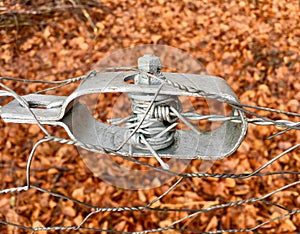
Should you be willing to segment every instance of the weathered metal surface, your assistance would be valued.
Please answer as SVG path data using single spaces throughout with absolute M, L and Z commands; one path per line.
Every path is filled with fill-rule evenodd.
M 76 102 L 79 98 L 85 95 L 105 93 L 110 92 L 124 92 L 133 95 L 153 97 L 157 90 L 160 82 L 148 82 L 133 72 L 107 72 L 105 73 L 99 73 L 84 80 L 74 92 L 69 96 L 59 96 L 36 94 L 27 95 L 22 97 L 28 102 L 31 109 L 35 116 L 42 124 L 63 126 L 71 138 L 80 140 L 84 143 L 111 149 L 117 149 L 131 132 L 125 127 L 105 124 L 95 119 L 90 114 L 85 106 Z M 199 131 L 199 133 L 192 131 L 176 130 L 172 144 L 165 148 L 156 150 L 160 157 L 187 159 L 206 159 L 211 160 L 225 157 L 233 153 L 238 147 L 246 135 L 247 127 L 247 122 L 243 112 L 234 109 L 232 113 L 238 114 L 241 120 L 239 123 L 228 121 L 224 122 L 220 127 L 211 131 Z M 191 87 L 202 90 L 207 93 L 223 96 L 239 103 L 238 99 L 226 81 L 218 77 L 192 74 L 162 73 L 163 77 L 168 80 Z M 1 112 L 1 117 L 7 122 L 35 124 L 36 121 L 32 114 L 25 108 L 19 104 L 17 100 L 15 100 L 2 107 Z M 142 157 L 153 157 L 149 150 L 132 147 L 132 142 L 127 142 L 118 152 L 124 155 Z M 191 96 L 202 97 L 197 93 L 192 93 L 187 91 L 183 91 L 168 85 L 164 85 L 159 92 L 159 99 L 168 96 Z M 140 63 L 153 73 L 159 64 L 154 58 L 153 62 L 154 66 L 146 66 L 142 58 Z M 125 82 L 129 79 L 137 79 L 136 83 L 132 84 Z

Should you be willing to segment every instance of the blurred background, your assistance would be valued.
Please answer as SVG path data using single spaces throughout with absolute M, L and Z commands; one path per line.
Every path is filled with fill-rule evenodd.
M 296 0 L 238 0 L 166 1 L 162 0 L 118 1 L 106 0 L 101 1 L 65 0 L 7 1 L 0 1 L 0 76 L 53 81 L 65 79 L 82 75 L 93 69 L 104 56 L 121 49 L 143 44 L 154 44 L 167 45 L 183 50 L 204 65 L 209 74 L 222 77 L 230 84 L 242 103 L 269 107 L 299 113 L 300 91 L 300 2 Z M 32 165 L 32 183 L 43 188 L 71 197 L 92 205 L 104 207 L 134 206 L 145 205 L 168 189 L 176 180 L 154 189 L 144 191 L 124 190 L 115 187 L 94 176 L 79 156 L 75 147 L 50 142 L 39 147 Z M 160 207 L 200 209 L 212 205 L 261 196 L 299 179 L 298 175 L 277 175 L 266 177 L 253 177 L 246 180 L 203 178 L 186 179 L 171 193 L 159 202 Z M 89 211 L 71 202 L 33 190 L 20 193 L 0 195 L 0 219 L 30 227 L 79 225 Z M 279 206 L 259 202 L 202 213 L 178 225 L 177 228 L 195 229 L 204 232 L 216 230 L 250 228 L 287 211 L 277 206 L 289 209 L 300 209 L 300 186 L 293 186 L 267 199 Z M 235 154 L 214 164 L 209 173 L 240 173 L 253 171 L 283 151 L 300 142 L 300 131 L 292 131 L 271 140 L 265 140 L 269 135 L 276 132 L 276 127 L 265 127 L 249 126 L 247 138 Z M 26 181 L 25 172 L 27 158 L 35 142 L 44 136 L 36 125 L 6 124 L 0 119 L 0 189 L 24 185 Z M 85 223 L 86 227 L 127 231 L 138 231 L 166 226 L 188 214 L 182 212 L 105 212 L 95 215 Z M 300 233 L 300 213 L 263 225 L 257 233 Z M 300 154 L 296 150 L 281 158 L 265 169 L 265 171 L 300 171 Z M 43 85 L 6 82 L 6 84 L 22 95 L 42 89 Z M 11 226 L 0 224 L 1 233 L 18 233 L 27 232 Z M 68 95 L 77 85 L 72 84 L 49 94 Z M 187 170 L 197 172 L 202 160 L 194 160 Z M 296 117 L 288 117 L 283 114 L 269 117 L 299 121 Z M 65 136 L 63 131 L 53 128 L 46 128 L 53 134 Z M 170 230 L 165 233 L 181 233 L 181 231 Z M 73 233 L 88 233 L 85 229 Z M 8 100 L 0 97 L 2 105 Z

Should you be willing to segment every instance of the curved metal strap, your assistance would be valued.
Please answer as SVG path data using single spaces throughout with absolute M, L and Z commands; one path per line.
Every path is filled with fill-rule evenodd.
M 85 143 L 111 149 L 116 149 L 122 142 L 128 133 L 128 129 L 118 126 L 107 125 L 98 121 L 91 116 L 85 106 L 76 102 L 76 99 L 84 95 L 108 92 L 120 92 L 143 93 L 153 94 L 157 91 L 155 86 L 137 85 L 130 84 L 124 81 L 128 76 L 132 76 L 133 72 L 111 72 L 109 73 L 101 73 L 84 80 L 77 89 L 69 97 L 33 94 L 24 97 L 31 105 L 32 110 L 38 119 L 42 124 L 56 125 L 64 127 L 71 138 L 80 140 Z M 197 134 L 191 131 L 176 130 L 174 143 L 166 149 L 158 150 L 160 157 L 187 159 L 195 159 L 197 158 L 209 160 L 217 159 L 225 157 L 231 154 L 238 148 L 245 136 L 247 131 L 247 123 L 245 115 L 240 111 L 237 112 L 242 122 L 237 123 L 226 121 L 218 128 L 212 131 L 201 132 L 201 134 Z M 187 74 L 164 73 L 165 77 L 175 82 L 183 83 L 186 85 L 203 90 L 208 93 L 223 95 L 229 97 L 238 103 L 238 99 L 226 81 L 218 77 Z M 1 116 L 6 122 L 27 123 L 36 123 L 32 116 L 16 101 L 13 101 L 2 107 Z M 139 149 L 129 149 L 130 145 L 126 144 L 119 152 L 125 155 L 141 157 L 154 157 L 149 151 Z M 176 95 L 181 96 L 195 96 L 202 97 L 199 94 L 186 92 L 169 86 L 164 86 L 161 90 L 160 94 Z

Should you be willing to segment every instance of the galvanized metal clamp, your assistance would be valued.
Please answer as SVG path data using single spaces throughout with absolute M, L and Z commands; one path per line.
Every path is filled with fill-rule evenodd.
M 37 94 L 21 96 L 28 104 L 34 116 L 16 100 L 9 103 L 1 108 L 1 117 L 6 122 L 36 124 L 36 119 L 42 124 L 63 127 L 71 138 L 78 140 L 84 143 L 110 149 L 115 149 L 120 153 L 127 156 L 142 157 L 154 157 L 156 153 L 160 157 L 184 159 L 200 159 L 213 160 L 222 158 L 232 154 L 239 146 L 247 133 L 247 121 L 243 111 L 232 109 L 231 116 L 238 116 L 239 121 L 226 121 L 219 127 L 211 131 L 201 131 L 190 125 L 191 130 L 184 130 L 176 129 L 179 120 L 188 124 L 187 118 L 181 113 L 181 103 L 177 96 L 193 96 L 201 98 L 201 93 L 180 89 L 167 83 L 167 81 L 195 89 L 200 89 L 205 93 L 220 95 L 239 103 L 238 99 L 229 85 L 220 77 L 192 74 L 184 74 L 161 72 L 161 63 L 158 57 L 151 55 L 145 55 L 138 60 L 138 72 L 130 71 L 95 73 L 82 81 L 76 90 L 69 96 L 60 96 Z M 105 124 L 95 119 L 89 112 L 86 106 L 76 101 L 82 96 L 112 92 L 123 92 L 128 94 L 131 99 L 133 114 L 124 120 L 112 120 L 113 124 Z M 117 121 L 125 123 L 125 126 L 119 126 Z M 130 79 L 134 80 L 134 84 L 126 82 Z

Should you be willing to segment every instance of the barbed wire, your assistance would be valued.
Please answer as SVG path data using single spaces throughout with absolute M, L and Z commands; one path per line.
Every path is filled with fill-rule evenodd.
M 33 117 L 36 123 L 46 135 L 33 146 L 28 159 L 26 169 L 26 185 L 18 187 L 7 188 L 0 191 L 0 195 L 18 193 L 32 189 L 45 193 L 60 199 L 71 201 L 89 210 L 78 225 L 68 226 L 30 227 L 11 222 L 4 220 L 0 220 L 0 224 L 12 226 L 33 233 L 40 231 L 68 231 L 73 230 L 104 231 L 110 233 L 131 233 L 140 234 L 160 232 L 172 230 L 176 231 L 198 233 L 227 233 L 252 232 L 274 221 L 300 213 L 300 209 L 296 208 L 287 208 L 281 205 L 267 200 L 271 196 L 290 188 L 295 187 L 300 184 L 299 175 L 300 171 L 279 171 L 263 172 L 261 171 L 271 165 L 285 155 L 300 147 L 300 143 L 290 147 L 274 157 L 252 172 L 236 174 L 230 173 L 180 173 L 164 167 L 160 168 L 138 160 L 134 158 L 123 155 L 119 151 L 140 128 L 154 102 L 152 101 L 145 112 L 144 117 L 120 146 L 115 149 L 111 149 L 90 144 L 85 143 L 77 139 L 69 139 L 52 136 L 38 119 L 32 111 L 28 102 L 1 81 L 11 81 L 27 83 L 37 83 L 53 85 L 55 86 L 36 92 L 40 93 L 59 88 L 75 82 L 81 81 L 104 71 L 134 71 L 138 73 L 144 73 L 136 68 L 128 67 L 119 67 L 117 68 L 106 68 L 100 71 L 91 71 L 86 75 L 62 81 L 46 81 L 28 80 L 5 77 L 0 77 L 0 87 L 4 90 L 0 90 L 0 97 L 9 96 L 15 98 Z M 144 206 L 121 207 L 101 207 L 88 204 L 65 195 L 44 189 L 38 186 L 33 185 L 30 180 L 31 165 L 36 149 L 45 142 L 56 142 L 63 144 L 74 145 L 95 152 L 100 151 L 115 155 L 123 159 L 157 171 L 172 175 L 178 178 L 167 190 Z M 275 175 L 293 175 L 297 177 L 297 180 L 273 190 L 273 191 L 261 196 L 238 200 L 215 205 L 211 205 L 206 208 L 201 209 L 179 208 L 167 208 L 154 206 L 154 204 L 166 197 L 174 190 L 185 180 L 191 178 L 245 179 L 253 177 L 265 177 Z M 263 203 L 277 207 L 286 213 L 271 218 L 252 227 L 240 229 L 223 229 L 212 231 L 193 230 L 186 228 L 181 228 L 180 225 L 186 221 L 206 212 L 245 205 L 249 203 Z M 188 214 L 163 227 L 129 232 L 107 229 L 93 228 L 84 226 L 94 215 L 106 212 L 143 212 L 141 211 L 172 212 L 183 212 Z M 272 137 L 282 134 L 292 129 L 299 130 L 300 126 L 300 122 L 296 122 L 278 119 L 274 120 L 251 111 L 248 109 L 254 109 L 288 115 L 300 118 L 300 114 L 264 107 L 254 106 L 240 103 L 230 97 L 223 94 L 213 94 L 169 80 L 162 76 L 161 77 L 147 73 L 146 75 L 161 81 L 162 85 L 169 85 L 177 89 L 183 90 L 190 93 L 196 93 L 203 97 L 217 100 L 228 104 L 234 108 L 241 111 L 249 116 L 254 116 L 254 118 L 247 117 L 247 123 L 262 126 L 276 126 L 285 129 L 271 136 Z M 180 114 L 185 118 L 189 120 L 220 122 L 230 121 L 236 123 L 241 123 L 242 119 L 238 116 L 228 116 L 215 114 L 205 115 L 189 112 Z M 124 119 L 115 119 L 110 122 L 121 123 Z M 154 95 L 158 95 L 160 91 L 160 87 Z

